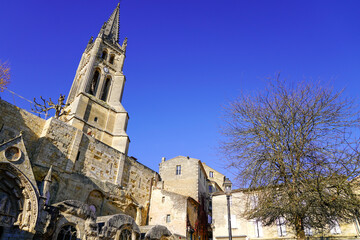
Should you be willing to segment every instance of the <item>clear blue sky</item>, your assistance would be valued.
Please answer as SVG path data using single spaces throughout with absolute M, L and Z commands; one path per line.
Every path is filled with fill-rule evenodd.
M 255 91 L 264 87 L 264 79 L 280 72 L 284 78 L 294 81 L 305 79 L 332 81 L 335 88 L 346 87 L 346 95 L 357 98 L 360 82 L 360 1 L 311 1 L 227 0 L 223 1 L 205 0 L 122 0 L 120 18 L 120 38 L 128 37 L 128 46 L 124 70 L 127 80 L 122 103 L 130 116 L 128 131 L 131 140 L 129 154 L 137 157 L 139 161 L 157 171 L 162 156 L 170 158 L 180 155 L 198 158 L 224 173 L 224 161 L 217 149 L 221 119 L 222 106 L 237 96 L 240 91 Z M 30 1 L 0 0 L 0 59 L 10 61 L 12 71 L 12 82 L 9 88 L 28 99 L 41 96 L 55 99 L 62 93 L 67 95 L 82 53 L 90 37 L 97 35 L 101 27 L 116 6 L 117 1 L 97 1 L 93 0 L 59 1 L 34 0 Z M 9 96 L 0 93 L 3 98 L 13 101 Z

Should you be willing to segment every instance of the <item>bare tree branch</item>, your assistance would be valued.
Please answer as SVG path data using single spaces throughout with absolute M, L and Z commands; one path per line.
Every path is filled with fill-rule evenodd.
M 278 78 L 269 81 L 267 88 L 263 91 L 252 94 L 241 94 L 239 98 L 229 104 L 225 111 L 225 126 L 222 131 L 227 140 L 223 142 L 221 149 L 229 159 L 228 166 L 237 169 L 237 179 L 242 186 L 254 189 L 258 198 L 258 204 L 256 208 L 248 208 L 243 215 L 250 219 L 259 219 L 266 225 L 276 224 L 278 217 L 285 217 L 288 224 L 294 226 L 297 236 L 301 239 L 305 238 L 304 227 L 312 227 L 318 229 L 324 229 L 337 219 L 344 221 L 352 221 L 360 205 L 360 201 L 358 195 L 354 193 L 354 183 L 360 175 L 359 140 L 355 135 L 359 129 L 359 112 L 352 100 L 343 97 L 343 91 L 335 91 L 328 87 L 323 87 L 318 84 L 304 81 L 293 85 L 284 82 Z

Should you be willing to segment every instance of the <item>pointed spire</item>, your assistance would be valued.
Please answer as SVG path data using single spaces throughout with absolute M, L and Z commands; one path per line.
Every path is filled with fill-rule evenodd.
M 52 164 L 44 180 L 45 181 L 51 182 L 52 168 Z
M 45 178 L 44 179 L 43 183 L 42 196 L 45 200 L 45 204 L 48 204 L 50 197 L 50 187 L 52 180 L 51 182 L 52 170 L 52 164 Z
M 117 6 L 106 23 L 104 25 L 102 30 L 105 37 L 114 42 L 118 42 L 119 40 L 119 21 L 120 5 L 120 1 L 117 5 Z

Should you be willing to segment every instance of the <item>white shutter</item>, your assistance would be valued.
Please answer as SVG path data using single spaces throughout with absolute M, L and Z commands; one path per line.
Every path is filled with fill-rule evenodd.
M 231 215 L 231 228 L 236 229 L 234 228 L 239 228 L 237 226 L 236 215 Z
M 263 237 L 263 232 L 262 225 L 261 221 L 257 220 L 253 220 L 254 228 L 255 237 L 259 238 Z

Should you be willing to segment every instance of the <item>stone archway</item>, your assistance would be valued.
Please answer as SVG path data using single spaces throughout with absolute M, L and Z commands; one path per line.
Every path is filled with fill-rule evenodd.
M 38 201 L 37 192 L 30 182 L 23 173 L 10 163 L 0 163 L 0 227 L 6 227 L 19 226 L 19 229 L 30 232 L 35 233 L 35 227 L 38 216 Z
M 86 203 L 91 206 L 91 205 L 95 207 L 97 217 L 102 215 L 102 210 L 104 202 L 104 194 L 98 190 L 94 190 L 90 192 L 87 198 Z

